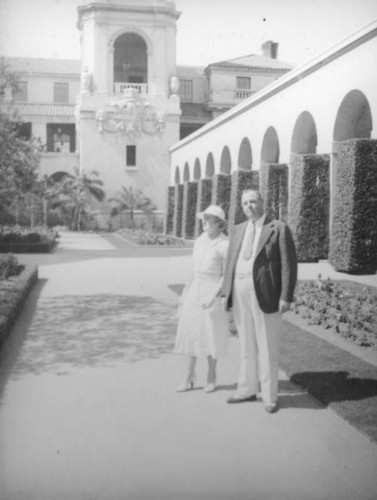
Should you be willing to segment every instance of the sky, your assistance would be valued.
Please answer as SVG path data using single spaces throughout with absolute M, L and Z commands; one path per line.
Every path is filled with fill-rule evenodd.
M 369 23 L 377 19 L 377 0 L 176 0 L 176 9 L 182 13 L 177 23 L 177 65 L 205 66 L 211 63 L 250 54 L 261 54 L 261 44 L 268 39 L 279 43 L 278 59 L 298 66 L 306 62 Z M 91 0 L 0 0 L 0 55 L 7 56 L 44 57 L 80 59 L 79 31 L 76 26 L 77 16 L 77 4 L 89 4 Z

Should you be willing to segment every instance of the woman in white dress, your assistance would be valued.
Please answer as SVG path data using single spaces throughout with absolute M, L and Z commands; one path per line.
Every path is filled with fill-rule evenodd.
M 195 380 L 195 369 L 197 358 L 206 356 L 208 360 L 208 375 L 204 390 L 212 393 L 216 388 L 216 367 L 217 359 L 226 356 L 229 331 L 229 317 L 218 296 L 222 283 L 228 246 L 228 239 L 223 232 L 226 226 L 225 215 L 221 207 L 212 204 L 203 212 L 198 213 L 197 217 L 202 220 L 204 232 L 195 240 L 193 251 L 193 274 L 183 291 L 180 303 L 179 319 L 175 344 L 174 352 L 188 356 L 188 370 L 184 382 L 177 388 L 177 392 L 184 392 L 193 388 Z

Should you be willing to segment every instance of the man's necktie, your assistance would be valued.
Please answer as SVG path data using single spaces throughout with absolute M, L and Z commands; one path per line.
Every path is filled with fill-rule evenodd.
M 253 222 L 250 227 L 250 230 L 247 230 L 246 235 L 245 233 L 245 238 L 247 238 L 246 243 L 244 247 L 243 254 L 243 258 L 246 260 L 250 259 L 252 254 L 255 232 L 255 225 Z

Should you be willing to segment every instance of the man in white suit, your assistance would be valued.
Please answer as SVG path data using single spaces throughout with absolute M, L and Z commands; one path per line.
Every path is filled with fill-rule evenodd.
M 255 401 L 260 382 L 261 395 L 267 412 L 272 414 L 278 410 L 278 400 L 279 343 L 282 324 L 282 314 L 290 309 L 297 278 L 297 260 L 295 246 L 289 226 L 281 221 L 268 218 L 264 213 L 263 202 L 260 192 L 252 189 L 243 192 L 241 203 L 248 221 L 235 226 L 230 241 L 223 285 L 221 295 L 225 297 L 227 309 L 233 307 L 233 314 L 240 341 L 241 361 L 236 394 L 227 400 L 229 404 Z

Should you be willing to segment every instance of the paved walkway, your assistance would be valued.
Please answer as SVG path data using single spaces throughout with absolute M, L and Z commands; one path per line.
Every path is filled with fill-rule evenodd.
M 266 414 L 261 403 L 230 406 L 224 402 L 234 389 L 238 363 L 238 339 L 230 338 L 230 357 L 219 364 L 218 380 L 219 388 L 213 395 L 201 391 L 205 375 L 205 363 L 199 365 L 198 389 L 186 394 L 175 393 L 175 388 L 182 378 L 184 367 L 182 358 L 171 354 L 176 322 L 175 315 L 177 297 L 173 286 L 183 283 L 190 270 L 191 250 L 142 250 L 93 235 L 63 233 L 57 250 L 49 255 L 26 255 L 20 260 L 38 263 L 40 280 L 32 292 L 1 354 L 0 365 L 0 500 L 7 500 L 232 500 L 373 500 L 377 493 L 377 445 L 287 381 L 281 372 L 281 392 L 291 399 L 292 405 L 273 415 Z M 316 276 L 327 264 L 300 266 L 300 277 Z

